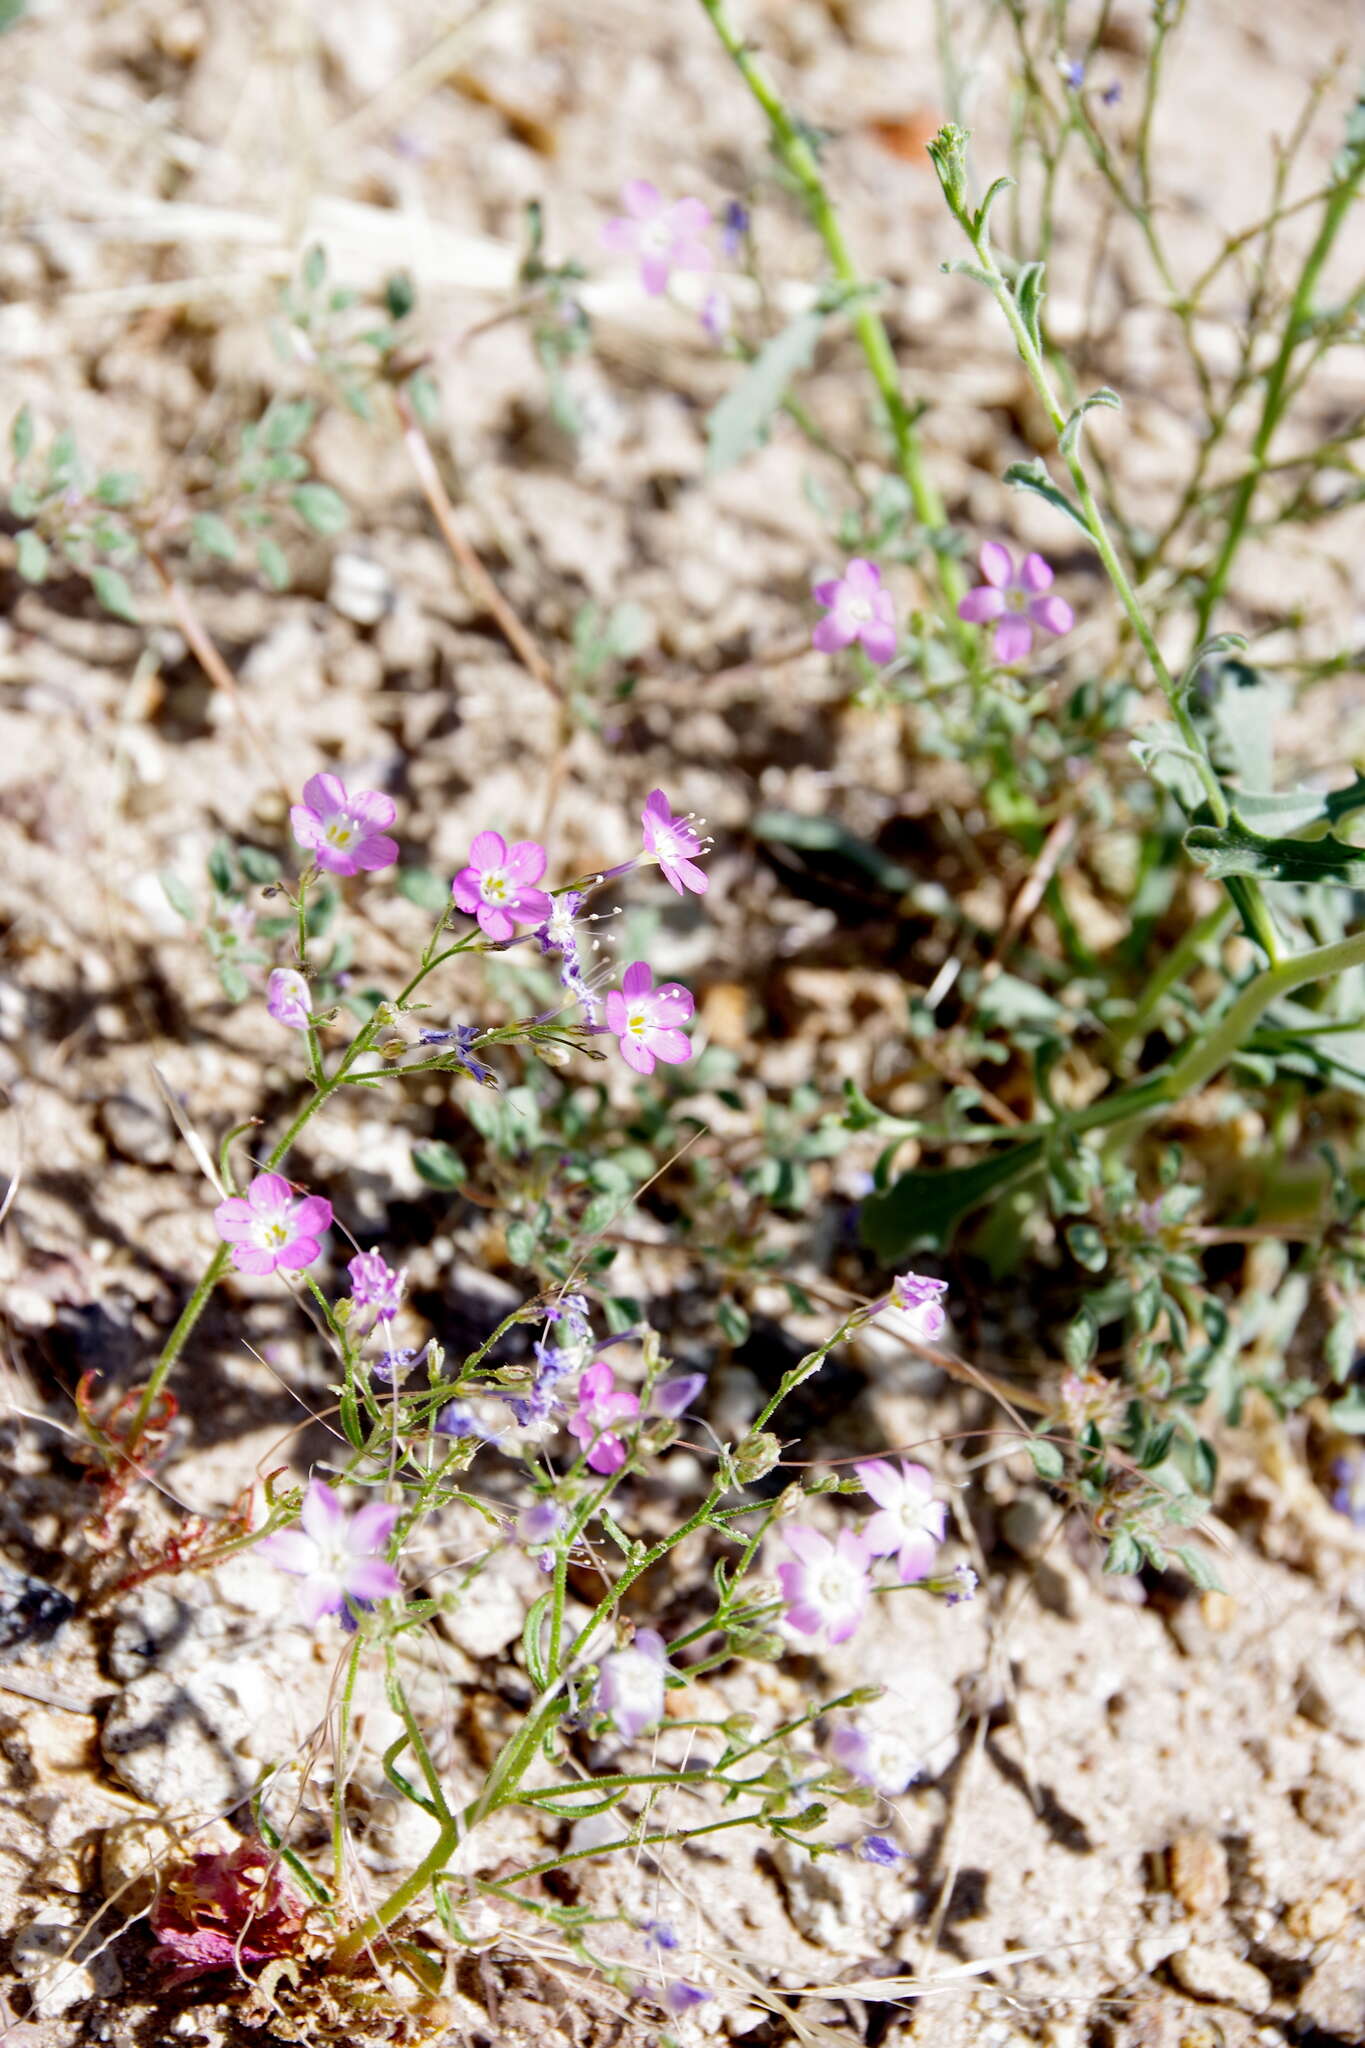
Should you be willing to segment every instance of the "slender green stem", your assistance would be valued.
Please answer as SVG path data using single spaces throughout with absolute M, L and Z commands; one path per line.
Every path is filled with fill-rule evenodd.
M 699 0 L 721 42 L 768 123 L 776 155 L 799 188 L 812 221 L 823 242 L 837 280 L 860 295 L 854 302 L 850 318 L 888 417 L 900 471 L 909 490 L 917 518 L 933 537 L 941 536 L 948 522 L 942 499 L 928 471 L 913 414 L 902 389 L 894 352 L 882 317 L 866 295 L 867 285 L 852 255 L 807 131 L 786 106 L 775 84 L 731 20 L 724 0 Z M 966 588 L 961 567 L 953 556 L 938 550 L 935 557 L 940 586 L 949 605 L 954 607 Z
M 1167 992 L 1179 983 L 1198 959 L 1205 945 L 1217 938 L 1227 926 L 1233 909 L 1231 900 L 1220 902 L 1186 931 L 1174 947 L 1168 952 L 1142 992 L 1130 1017 L 1118 1024 L 1113 1033 L 1115 1049 L 1119 1050 L 1147 1027 Z

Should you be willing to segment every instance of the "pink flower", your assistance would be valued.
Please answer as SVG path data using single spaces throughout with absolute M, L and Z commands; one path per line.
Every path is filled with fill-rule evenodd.
M 392 1317 L 398 1313 L 406 1279 L 406 1273 L 392 1270 L 376 1249 L 367 1253 L 359 1253 L 349 1261 L 347 1270 L 351 1285 L 351 1298 L 360 1315 L 356 1323 L 372 1327 L 375 1321 Z
M 383 868 L 399 860 L 399 847 L 384 831 L 395 819 L 395 803 L 387 796 L 375 791 L 361 791 L 349 798 L 341 778 L 329 773 L 318 773 L 305 782 L 302 805 L 291 807 L 290 818 L 296 842 L 310 852 L 318 866 L 343 877 Z
M 681 1417 L 705 1387 L 707 1376 L 703 1373 L 693 1373 L 663 1380 L 654 1387 L 651 1402 L 651 1410 L 654 1415 L 675 1420 Z
M 158 1944 L 180 1963 L 169 1982 L 178 1986 L 207 1970 L 232 1968 L 286 1954 L 300 1947 L 305 1930 L 306 1902 L 285 1883 L 279 1867 L 259 1841 L 246 1841 L 229 1853 L 202 1854 L 165 1876 L 150 1914 L 150 1928 Z
M 657 1059 L 673 1065 L 685 1062 L 692 1054 L 691 1044 L 681 1026 L 693 1015 L 694 1003 L 690 993 L 678 983 L 666 983 L 652 988 L 652 972 L 647 963 L 637 961 L 625 969 L 621 991 L 610 991 L 606 1003 L 606 1026 L 618 1037 L 623 1058 L 638 1074 L 652 1074 Z
M 232 1197 L 216 1206 L 213 1217 L 220 1237 L 233 1246 L 232 1261 L 238 1270 L 253 1275 L 265 1275 L 279 1268 L 294 1272 L 310 1265 L 320 1256 L 320 1237 L 332 1224 L 331 1202 L 316 1196 L 295 1197 L 289 1181 L 274 1172 L 263 1172 L 254 1177 L 244 1197 Z
M 501 942 L 513 938 L 516 923 L 545 923 L 555 909 L 550 896 L 535 886 L 544 874 L 547 858 L 544 847 L 535 842 L 515 842 L 510 848 L 500 834 L 492 830 L 478 833 L 471 846 L 470 863 L 457 874 L 452 884 L 452 895 L 459 910 L 475 916 L 480 927 L 490 938 Z
M 267 986 L 267 1009 L 270 1016 L 279 1023 L 292 1029 L 307 1030 L 311 1004 L 308 983 L 301 973 L 293 969 L 275 969 L 269 976 Z
M 1037 552 L 1025 556 L 1016 577 L 1010 550 L 998 542 L 988 542 L 981 548 L 980 563 L 984 583 L 972 589 L 959 603 L 958 616 L 966 622 L 983 623 L 998 620 L 993 645 L 996 659 L 1006 665 L 1024 660 L 1031 652 L 1035 624 L 1057 637 L 1067 633 L 1075 622 L 1071 607 L 1061 597 L 1044 595 L 1053 583 L 1053 570 Z
M 797 1525 L 783 1530 L 784 1538 L 798 1561 L 778 1564 L 777 1571 L 787 1609 L 785 1619 L 792 1628 L 808 1637 L 825 1634 L 830 1644 L 844 1643 L 856 1630 L 869 1596 L 868 1575 L 871 1555 L 862 1538 L 849 1531 L 841 1531 L 833 1542 L 809 1526 Z
M 613 1433 L 613 1424 L 638 1417 L 640 1404 L 637 1395 L 624 1390 L 616 1390 L 612 1368 L 605 1361 L 599 1360 L 584 1371 L 578 1387 L 578 1407 L 567 1423 L 568 1430 L 582 1445 L 589 1446 L 587 1464 L 592 1471 L 607 1475 L 617 1473 L 625 1463 L 626 1451 L 620 1437 Z
M 894 606 L 890 593 L 882 588 L 880 571 L 875 564 L 860 558 L 850 559 L 842 579 L 830 579 L 817 583 L 812 591 L 817 602 L 827 608 L 827 614 L 814 629 L 811 642 L 817 650 L 832 654 L 858 641 L 870 659 L 878 663 L 888 663 L 895 654 L 897 642 Z
M 619 1734 L 631 1741 L 663 1718 L 668 1651 L 661 1636 L 653 1629 L 639 1628 L 629 1646 L 608 1654 L 602 1661 L 592 1700 L 596 1710 L 610 1714 Z
M 641 280 L 647 293 L 656 296 L 665 292 L 672 271 L 711 271 L 714 261 L 711 250 L 701 239 L 711 224 L 710 210 L 701 200 L 687 196 L 668 206 L 655 186 L 645 179 L 630 180 L 621 190 L 625 214 L 607 221 L 602 232 L 603 245 L 616 252 L 633 255 L 639 259 Z
M 915 1336 L 922 1342 L 933 1343 L 941 1336 L 946 1326 L 946 1315 L 940 1299 L 948 1290 L 948 1282 L 910 1272 L 896 1278 L 893 1285 L 892 1301 L 910 1320 Z
M 859 1783 L 888 1797 L 900 1796 L 919 1773 L 914 1754 L 907 1740 L 890 1730 L 874 1730 L 864 1723 L 845 1723 L 836 1730 L 830 1741 L 830 1749 L 837 1762 Z
M 402 1583 L 395 1568 L 382 1555 L 401 1513 L 400 1506 L 374 1501 L 348 1516 L 332 1488 L 313 1478 L 305 1491 L 299 1526 L 277 1532 L 257 1545 L 258 1553 L 284 1571 L 301 1579 L 297 1594 L 300 1612 L 309 1626 L 315 1626 L 326 1615 L 343 1611 L 348 1601 L 369 1604 L 402 1592 Z
M 707 893 L 709 878 L 694 862 L 692 857 L 707 850 L 686 816 L 672 816 L 670 804 L 660 789 L 651 791 L 642 815 L 643 835 L 646 852 L 657 861 L 670 885 L 681 895 L 687 890 L 699 894 Z
M 863 1531 L 863 1540 L 871 1556 L 897 1555 L 902 1584 L 923 1578 L 932 1566 L 938 1545 L 944 1540 L 947 1507 L 932 1498 L 933 1478 L 926 1468 L 901 1460 L 898 1470 L 886 1459 L 857 1462 L 855 1469 L 863 1485 L 879 1509 Z

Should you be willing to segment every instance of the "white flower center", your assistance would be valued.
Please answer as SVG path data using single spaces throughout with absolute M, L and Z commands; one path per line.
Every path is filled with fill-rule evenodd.
M 642 1039 L 650 1023 L 646 1012 L 642 1010 L 636 1010 L 629 1015 L 627 1028 L 633 1037 Z
M 278 1219 L 265 1223 L 258 1233 L 258 1241 L 263 1249 L 272 1250 L 282 1248 L 289 1240 L 289 1229 L 284 1220 Z
M 845 606 L 846 616 L 852 621 L 860 625 L 873 622 L 875 615 L 871 600 L 866 597 L 854 597 L 847 600 Z
M 484 902 L 494 905 L 501 905 L 508 900 L 510 893 L 508 878 L 501 869 L 484 872 L 481 877 L 480 890 Z
M 326 828 L 324 836 L 329 846 L 336 850 L 347 850 L 358 835 L 353 821 L 343 817 L 332 819 Z
M 834 1558 L 822 1566 L 816 1588 L 819 1601 L 826 1609 L 840 1608 L 851 1604 L 856 1595 L 860 1575 L 844 1560 Z
M 1004 606 L 1007 611 L 1018 613 L 1026 611 L 1029 603 L 1029 593 L 1020 586 L 1012 584 L 1004 594 Z
M 667 254 L 672 248 L 674 237 L 672 228 L 665 216 L 659 216 L 643 226 L 640 232 L 639 246 L 642 253 L 660 255 Z
M 654 848 L 656 856 L 660 861 L 676 861 L 681 851 L 676 835 L 668 828 L 656 828 L 654 836 Z

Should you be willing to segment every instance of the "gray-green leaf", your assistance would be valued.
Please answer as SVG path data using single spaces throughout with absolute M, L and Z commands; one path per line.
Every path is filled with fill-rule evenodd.
M 237 550 L 235 537 L 225 520 L 210 511 L 195 515 L 192 524 L 192 538 L 195 545 L 204 553 L 221 560 L 230 562 L 235 559 Z
M 106 566 L 98 566 L 91 571 L 91 582 L 97 598 L 103 607 L 114 616 L 132 624 L 141 623 L 130 587 L 120 571 Z
M 47 573 L 50 558 L 47 544 L 34 529 L 25 529 L 16 535 L 16 563 L 19 574 L 25 581 L 36 584 L 43 581 Z
M 299 485 L 291 494 L 291 502 L 296 512 L 313 531 L 324 537 L 331 537 L 345 529 L 349 522 L 349 513 L 342 497 L 330 486 L 315 481 Z
M 801 314 L 764 346 L 708 418 L 708 470 L 714 475 L 723 472 L 761 445 L 793 377 L 810 364 L 826 316 L 814 308 Z
M 1055 509 L 1070 519 L 1091 539 L 1090 529 L 1083 514 L 1063 493 L 1052 480 L 1042 460 L 1036 457 L 1032 462 L 1011 464 L 1005 471 L 1003 480 L 1016 487 L 1028 490 L 1042 498 Z

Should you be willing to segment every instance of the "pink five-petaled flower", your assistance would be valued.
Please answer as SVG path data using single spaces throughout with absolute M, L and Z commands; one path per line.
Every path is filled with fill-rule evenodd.
M 498 832 L 488 830 L 478 833 L 472 843 L 469 864 L 454 877 L 451 893 L 459 910 L 475 916 L 482 931 L 499 943 L 513 938 L 516 923 L 545 923 L 554 909 L 550 896 L 535 886 L 544 874 L 547 858 L 544 847 L 535 842 L 518 842 L 509 846 Z
M 701 200 L 687 196 L 668 206 L 654 184 L 640 178 L 628 182 L 621 191 L 625 214 L 609 220 L 602 229 L 602 244 L 615 252 L 633 255 L 639 259 L 641 280 L 647 293 L 654 296 L 664 293 L 673 270 L 706 272 L 713 268 L 713 254 L 702 238 L 712 222 L 709 208 Z
M 958 617 L 972 623 L 998 622 L 993 642 L 996 659 L 1006 665 L 1024 660 L 1031 652 L 1035 625 L 1058 637 L 1069 631 L 1075 621 L 1071 607 L 1061 597 L 1046 595 L 1053 581 L 1053 571 L 1045 559 L 1036 553 L 1026 554 L 1016 575 L 1010 550 L 999 542 L 988 542 L 981 548 L 980 565 L 985 582 L 969 591 L 958 605 Z
M 593 1705 L 598 1711 L 610 1714 L 619 1734 L 632 1740 L 663 1718 L 668 1651 L 661 1636 L 653 1629 L 638 1628 L 630 1645 L 603 1658 L 593 1696 Z
M 342 779 L 330 773 L 318 773 L 305 782 L 302 805 L 291 807 L 290 818 L 296 842 L 310 852 L 318 866 L 341 876 L 381 869 L 399 860 L 399 846 L 384 830 L 395 821 L 395 805 L 390 797 L 375 791 L 360 791 L 349 797 Z
M 904 1312 L 913 1327 L 914 1335 L 922 1342 L 933 1343 L 941 1336 L 946 1326 L 946 1314 L 940 1298 L 948 1292 L 948 1282 L 909 1272 L 895 1279 L 891 1298 L 895 1306 Z
M 876 565 L 859 557 L 849 561 L 842 578 L 824 580 L 814 585 L 813 594 L 817 602 L 827 608 L 827 615 L 813 628 L 812 645 L 821 652 L 835 653 L 858 641 L 870 659 L 878 663 L 890 662 L 896 652 L 897 638 L 894 607 L 890 593 L 882 587 L 880 572 Z
M 620 1437 L 613 1433 L 613 1425 L 639 1416 L 639 1397 L 627 1390 L 616 1390 L 612 1367 L 603 1360 L 598 1360 L 584 1371 L 578 1387 L 578 1406 L 567 1422 L 567 1428 L 583 1445 L 588 1446 L 587 1463 L 591 1470 L 606 1475 L 617 1473 L 625 1463 L 626 1451 Z
M 868 1576 L 871 1554 L 861 1537 L 848 1530 L 840 1531 L 834 1542 L 809 1526 L 797 1525 L 783 1530 L 784 1539 L 798 1561 L 778 1564 L 777 1573 L 786 1606 L 786 1621 L 793 1629 L 806 1636 L 825 1635 L 831 1644 L 843 1643 L 854 1633 L 861 1619 L 869 1593 Z
M 296 1594 L 304 1622 L 314 1627 L 324 1616 L 342 1611 L 349 1600 L 369 1604 L 401 1592 L 403 1584 L 395 1568 L 381 1555 L 402 1512 L 400 1506 L 374 1501 L 348 1516 L 334 1491 L 320 1480 L 312 1479 L 306 1489 L 298 1527 L 280 1530 L 257 1545 L 258 1554 L 301 1581 Z
M 267 986 L 267 1009 L 270 1016 L 277 1022 L 291 1029 L 307 1030 L 311 1004 L 308 982 L 299 971 L 292 969 L 275 969 L 269 976 Z
M 932 1497 L 933 1479 L 927 1468 L 901 1460 L 898 1471 L 887 1459 L 857 1462 L 855 1469 L 864 1488 L 880 1509 L 863 1530 L 863 1542 L 874 1557 L 896 1554 L 902 1583 L 917 1581 L 927 1575 L 945 1533 L 946 1506 Z
M 244 1197 L 231 1197 L 215 1207 L 214 1220 L 220 1237 L 232 1246 L 232 1262 L 238 1270 L 253 1275 L 266 1275 L 279 1268 L 292 1272 L 310 1266 L 320 1255 L 320 1238 L 332 1223 L 332 1204 L 319 1196 L 296 1197 L 288 1180 L 273 1172 L 263 1172 L 254 1177 Z
M 674 817 L 663 791 L 656 789 L 651 792 L 642 814 L 643 835 L 646 852 L 656 860 L 668 882 L 681 896 L 686 890 L 701 895 L 708 890 L 709 878 L 692 857 L 707 850 L 686 816 Z
M 638 1074 L 652 1074 L 657 1059 L 669 1064 L 681 1064 L 691 1057 L 692 1046 L 681 1026 L 693 1015 L 694 1003 L 690 992 L 675 982 L 652 987 L 652 972 L 647 963 L 635 961 L 624 972 L 621 991 L 609 991 L 606 1003 L 606 1027 L 618 1037 L 623 1058 Z

